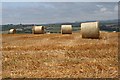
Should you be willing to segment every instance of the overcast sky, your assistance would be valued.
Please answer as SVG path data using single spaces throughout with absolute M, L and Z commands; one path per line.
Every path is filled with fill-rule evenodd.
M 22 24 L 30 23 L 34 23 L 43 24 L 50 23 L 67 22 L 83 21 L 92 20 L 106 20 L 117 19 L 118 17 L 118 3 L 116 2 L 3 2 L 2 5 L 2 23 L 5 24 L 15 24 L 24 23 Z
M 1 2 L 119 2 L 119 0 L 1 0 Z

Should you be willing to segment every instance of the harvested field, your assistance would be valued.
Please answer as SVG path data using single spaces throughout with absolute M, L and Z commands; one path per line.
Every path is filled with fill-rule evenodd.
M 118 77 L 118 33 L 110 32 L 101 32 L 100 35 L 101 39 L 82 39 L 81 33 L 65 34 L 64 35 L 60 34 L 2 34 L 2 48 L 1 46 L 2 52 L 2 74 L 3 78 L 11 77 L 12 78 L 24 78 L 22 77 L 31 78 L 113 78 Z

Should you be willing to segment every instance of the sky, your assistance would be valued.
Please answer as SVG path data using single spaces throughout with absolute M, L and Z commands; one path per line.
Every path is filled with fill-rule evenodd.
M 1 0 L 1 2 L 119 2 L 119 0 Z
M 2 24 L 21 24 L 19 23 L 26 24 L 42 24 L 53 23 L 70 22 L 82 21 L 95 20 L 108 20 L 117 19 L 118 17 L 118 3 L 116 2 L 2 2 Z

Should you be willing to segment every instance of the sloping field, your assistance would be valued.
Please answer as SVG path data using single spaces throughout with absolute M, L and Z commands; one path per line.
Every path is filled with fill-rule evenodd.
M 17 78 L 24 78 L 22 77 L 31 78 L 80 78 L 110 78 L 117 77 L 118 75 L 118 33 L 108 32 L 101 32 L 101 38 L 99 39 L 82 39 L 81 34 L 82 33 L 64 34 L 65 35 L 59 34 L 2 34 L 2 56 L 3 54 L 2 61 L 2 67 L 3 73 L 2 75 L 5 79 L 6 77 Z

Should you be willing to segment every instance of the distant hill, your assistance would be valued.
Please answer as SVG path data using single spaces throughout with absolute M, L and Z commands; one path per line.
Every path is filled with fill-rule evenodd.
M 76 22 L 69 22 L 59 23 L 45 24 L 18 24 L 16 25 L 12 24 L 2 25 L 2 31 L 6 32 L 7 31 L 12 28 L 18 29 L 17 30 L 17 32 L 20 33 L 32 33 L 32 26 L 37 25 L 35 26 L 40 26 L 41 25 L 46 27 L 46 32 L 51 32 L 55 33 L 53 32 L 58 33 L 60 32 L 60 29 L 61 25 L 66 25 L 64 24 L 68 25 L 72 25 L 73 27 L 73 31 L 80 31 L 80 24 L 83 23 L 78 21 Z M 120 30 L 118 26 L 118 20 L 116 19 L 114 20 L 103 20 L 99 21 L 100 23 L 100 30 L 109 31 L 119 31 Z M 85 22 L 94 22 L 92 21 L 82 21 Z

